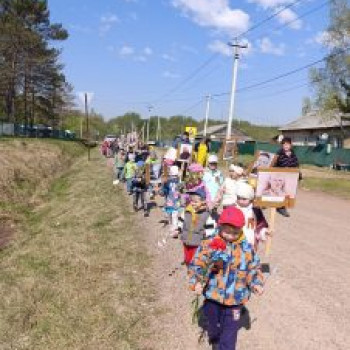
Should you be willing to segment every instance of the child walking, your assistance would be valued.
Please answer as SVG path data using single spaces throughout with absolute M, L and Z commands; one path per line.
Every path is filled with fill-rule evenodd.
M 257 251 L 259 242 L 267 240 L 267 236 L 271 234 L 269 230 L 267 221 L 261 209 L 253 206 L 253 202 L 255 194 L 252 186 L 244 182 L 240 182 L 237 186 L 236 194 L 237 196 L 237 200 L 236 204 L 237 208 L 241 210 L 244 216 L 245 220 L 243 230 L 245 236 L 248 242 L 251 244 L 255 251 Z
M 206 224 L 208 219 L 210 215 L 206 205 L 206 195 L 204 189 L 198 189 L 193 192 L 188 192 L 190 199 L 190 203 L 186 206 L 183 221 L 183 226 L 181 232 L 181 239 L 183 244 L 184 254 L 184 262 L 189 265 L 197 249 L 201 242 L 205 238 L 205 234 Z
M 251 291 L 260 296 L 263 292 L 263 278 L 260 268 L 260 262 L 251 245 L 246 241 L 242 229 L 244 225 L 244 215 L 240 210 L 232 206 L 223 210 L 219 220 L 219 233 L 215 238 L 203 241 L 199 247 L 194 258 L 189 266 L 190 288 L 199 295 L 203 294 L 205 299 L 203 311 L 208 321 L 208 333 L 209 341 L 217 350 L 235 350 L 242 306 L 246 304 L 250 297 Z
M 115 158 L 115 173 L 116 177 L 112 184 L 116 185 L 120 183 L 119 182 L 123 179 L 123 174 L 125 163 L 125 154 L 124 150 L 118 150 L 120 151 L 116 153 Z
M 232 164 L 231 164 L 229 168 L 229 175 L 224 181 L 222 186 L 219 191 L 215 200 L 214 206 L 219 207 L 222 203 L 223 207 L 235 204 L 237 199 L 236 191 L 237 187 L 237 183 L 243 179 L 244 171 L 242 167 Z
M 132 182 L 136 172 L 137 166 L 135 162 L 135 156 L 133 153 L 129 153 L 128 157 L 128 161 L 126 164 L 124 168 L 124 177 L 126 181 L 126 186 L 128 194 L 131 195 L 132 193 Z
M 169 176 L 167 180 L 163 186 L 162 192 L 165 197 L 165 203 L 164 210 L 167 215 L 170 226 L 170 236 L 174 238 L 178 238 L 178 218 L 179 212 L 181 208 L 181 197 L 179 189 L 180 182 L 179 177 L 179 168 L 174 165 L 169 168 Z
M 147 197 L 146 199 L 147 193 L 147 188 L 145 172 L 145 165 L 144 161 L 139 161 L 136 163 L 137 167 L 134 177 L 132 180 L 133 203 L 133 207 L 135 211 L 139 211 L 139 203 L 141 200 L 141 204 L 143 211 L 144 209 L 144 216 L 147 217 L 149 216 L 148 206 Z

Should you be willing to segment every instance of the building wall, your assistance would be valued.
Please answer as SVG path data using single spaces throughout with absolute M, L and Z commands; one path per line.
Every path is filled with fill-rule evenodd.
M 322 134 L 327 133 L 329 137 L 330 142 L 334 148 L 350 148 L 350 132 L 350 128 L 347 128 L 347 132 L 349 135 L 343 142 L 343 135 L 339 129 L 327 129 L 303 130 L 287 131 L 283 131 L 283 135 L 291 138 L 294 145 L 316 146 L 319 141 Z

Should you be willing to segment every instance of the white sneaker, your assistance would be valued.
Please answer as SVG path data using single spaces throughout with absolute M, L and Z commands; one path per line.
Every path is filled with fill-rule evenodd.
M 117 185 L 121 182 L 118 180 L 114 180 L 113 183 L 113 185 Z

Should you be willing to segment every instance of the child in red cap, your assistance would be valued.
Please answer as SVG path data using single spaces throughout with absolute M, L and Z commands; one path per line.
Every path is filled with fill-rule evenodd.
M 199 295 L 203 294 L 205 298 L 204 305 L 204 313 L 208 321 L 208 334 L 210 343 L 219 350 L 235 350 L 236 346 L 240 315 L 242 306 L 249 300 L 252 291 L 258 295 L 263 294 L 263 278 L 260 268 L 260 262 L 252 247 L 246 240 L 242 230 L 245 223 L 244 214 L 237 207 L 228 207 L 223 210 L 219 220 L 219 234 L 212 239 L 203 241 L 189 267 L 191 289 Z

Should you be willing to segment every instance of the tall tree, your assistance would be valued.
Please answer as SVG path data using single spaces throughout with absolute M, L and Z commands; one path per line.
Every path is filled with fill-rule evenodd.
M 350 6 L 347 0 L 332 0 L 330 8 L 330 24 L 323 36 L 325 45 L 329 51 L 325 61 L 325 66 L 320 69 L 313 69 L 311 72 L 311 79 L 316 90 L 316 103 L 323 111 L 336 110 L 340 112 L 350 112 L 350 25 Z

